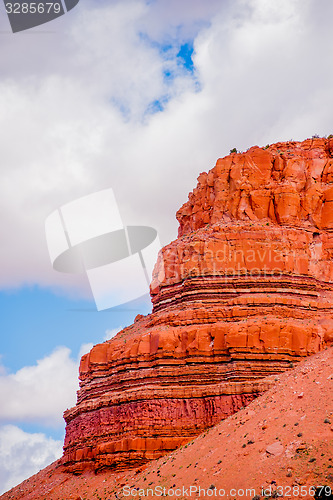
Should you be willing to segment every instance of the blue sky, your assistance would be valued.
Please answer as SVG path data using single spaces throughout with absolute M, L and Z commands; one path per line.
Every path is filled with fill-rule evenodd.
M 148 295 L 129 303 L 102 311 L 97 311 L 93 298 L 89 300 L 78 300 L 70 299 L 62 295 L 58 295 L 47 289 L 43 289 L 38 286 L 34 286 L 10 291 L 2 291 L 0 297 L 2 313 L 1 318 L 1 330 L 6 333 L 2 338 L 1 345 L 2 365 L 9 371 L 16 371 L 24 366 L 34 364 L 37 360 L 48 354 L 57 346 L 66 346 L 71 349 L 73 357 L 77 358 L 82 344 L 92 343 L 96 344 L 104 341 L 107 330 L 112 330 L 130 325 L 137 314 L 147 314 L 152 310 Z
M 88 300 L 78 300 L 70 299 L 62 295 L 56 294 L 49 290 L 35 286 L 11 291 L 3 291 L 0 295 L 1 311 L 1 331 L 6 332 L 1 341 L 1 363 L 3 372 L 7 376 L 16 372 L 23 367 L 35 365 L 37 361 L 52 353 L 55 349 L 65 345 L 70 351 L 70 355 L 76 365 L 80 358 L 82 346 L 86 346 L 85 352 L 89 350 L 91 344 L 101 343 L 108 337 L 114 334 L 122 328 L 131 324 L 137 314 L 148 314 L 151 310 L 151 303 L 148 295 L 123 305 L 97 312 L 94 299 Z M 64 436 L 64 422 L 60 419 L 55 423 L 50 424 L 30 419 L 22 418 L 18 417 L 2 418 L 2 423 L 19 425 L 22 430 L 30 433 L 43 432 L 55 439 L 62 440 Z
M 0 50 L 1 204 L 0 287 L 1 327 L 0 360 L 0 493 L 60 456 L 64 426 L 62 412 L 75 403 L 79 356 L 121 327 L 131 324 L 136 314 L 150 312 L 149 297 L 113 309 L 97 312 L 85 277 L 58 273 L 52 268 L 45 239 L 45 219 L 63 204 L 106 188 L 113 188 L 124 225 L 145 225 L 156 228 L 163 246 L 177 237 L 177 224 L 175 214 L 195 185 L 199 173 L 209 169 L 232 148 L 245 151 L 250 146 L 333 133 L 331 96 L 333 81 L 333 67 L 326 62 L 333 44 L 331 24 L 333 5 L 330 0 L 322 0 L 319 8 L 316 0 L 232 0 L 139 0 L 80 1 L 71 12 L 30 33 L 12 34 L 2 5 L 0 9 L 1 46 Z M 130 278 L 124 284 L 131 287 Z

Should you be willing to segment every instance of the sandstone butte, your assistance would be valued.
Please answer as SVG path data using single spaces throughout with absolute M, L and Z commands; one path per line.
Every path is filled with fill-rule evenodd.
M 80 366 L 80 385 L 76 406 L 65 412 L 66 433 L 62 463 L 66 471 L 77 473 L 108 468 L 119 470 L 155 459 L 191 440 L 204 430 L 239 410 L 269 388 L 273 375 L 286 370 L 305 357 L 322 350 L 333 342 L 333 138 L 279 143 L 264 148 L 252 147 L 244 153 L 234 153 L 218 160 L 214 169 L 199 175 L 197 186 L 177 213 L 179 237 L 161 250 L 151 285 L 152 313 L 147 316 L 138 316 L 133 324 L 120 332 L 111 340 L 95 346 L 82 358 Z

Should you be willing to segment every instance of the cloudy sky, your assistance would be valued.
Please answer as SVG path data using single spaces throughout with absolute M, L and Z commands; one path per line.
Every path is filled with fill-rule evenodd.
M 49 259 L 44 227 L 46 217 L 63 204 L 105 188 L 112 187 L 125 225 L 144 224 L 157 229 L 163 245 L 177 236 L 176 210 L 184 203 L 200 172 L 208 170 L 233 147 L 243 151 L 251 146 L 333 133 L 332 92 L 333 4 L 330 0 L 195 0 L 83 0 L 70 13 L 36 29 L 12 35 L 2 3 L 0 7 L 0 91 L 1 161 L 0 204 L 1 208 L 0 283 L 1 318 L 0 373 L 0 492 L 16 484 L 60 456 L 64 430 L 62 412 L 75 403 L 78 359 L 92 345 L 110 337 L 122 327 L 131 323 L 136 314 L 150 312 L 149 298 L 145 297 L 124 306 L 97 312 L 86 277 L 59 273 L 53 270 Z

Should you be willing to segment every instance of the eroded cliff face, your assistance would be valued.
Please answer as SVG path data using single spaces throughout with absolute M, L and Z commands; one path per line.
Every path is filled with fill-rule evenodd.
M 124 467 L 141 464 L 180 446 L 208 427 L 235 412 L 269 387 L 271 380 L 264 377 L 286 370 L 303 357 L 316 352 L 333 342 L 333 176 L 333 140 L 315 139 L 297 143 L 279 143 L 264 149 L 255 147 L 242 154 L 233 154 L 219 160 L 209 174 L 200 174 L 197 187 L 189 196 L 189 201 L 176 213 L 180 226 L 178 239 L 161 251 L 151 288 L 153 313 L 145 317 L 139 316 L 133 325 L 121 331 L 112 340 L 96 346 L 81 359 L 80 382 L 77 405 L 64 413 L 67 425 L 63 461 L 71 472 L 82 472 L 85 468 Z
M 200 174 L 197 186 L 189 196 L 189 201 L 177 212 L 177 218 L 180 224 L 179 237 L 208 224 L 229 220 L 248 220 L 255 221 L 267 219 L 281 226 L 288 226 L 300 228 L 315 227 L 321 230 L 333 230 L 333 212 L 331 204 L 333 203 L 333 138 L 330 139 L 311 139 L 301 142 L 276 143 L 263 149 L 256 146 L 251 148 L 245 153 L 233 154 L 218 160 L 215 167 L 207 173 Z

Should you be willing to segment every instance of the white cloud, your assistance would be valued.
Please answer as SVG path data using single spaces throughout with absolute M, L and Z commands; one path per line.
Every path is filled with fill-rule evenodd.
M 50 265 L 44 235 L 44 220 L 49 213 L 64 203 L 106 187 L 113 187 L 125 224 L 149 224 L 159 230 L 163 245 L 176 236 L 175 212 L 186 199 L 199 173 L 212 167 L 218 157 L 228 153 L 230 148 L 245 149 L 252 145 L 293 138 L 302 139 L 315 133 L 328 135 L 333 129 L 330 93 L 333 82 L 333 70 L 325 58 L 333 39 L 333 34 L 329 21 L 333 12 L 333 3 L 323 0 L 319 9 L 315 0 L 279 0 L 271 4 L 264 0 L 240 0 L 223 2 L 185 1 L 179 7 L 179 2 L 162 0 L 150 3 L 139 0 L 125 2 L 81 3 L 69 14 L 54 24 L 56 31 L 50 35 L 6 37 L 0 58 L 3 75 L 0 84 L 2 145 L 0 203 L 3 216 L 1 231 L 6 235 L 0 249 L 0 287 L 19 286 L 29 283 L 62 288 L 75 293 L 90 294 L 87 280 L 54 272 Z M 187 74 L 175 59 L 178 45 L 184 42 L 187 36 L 194 36 L 194 76 Z M 150 103 L 163 98 L 169 99 L 163 112 L 147 116 Z M 21 64 L 12 64 L 21 59 L 23 43 L 30 56 Z M 175 47 L 165 54 L 159 49 L 162 42 Z M 166 71 L 173 71 L 174 79 L 163 78 Z M 200 83 L 197 90 L 194 79 Z
M 45 467 L 62 456 L 62 441 L 58 441 L 48 437 L 41 433 L 28 433 L 13 425 L 0 426 L 0 494 L 8 490 Z
M 25 367 L 12 374 L 6 374 L 5 368 L 0 365 L 0 399 L 2 403 L 0 407 L 0 494 L 42 469 L 61 456 L 62 452 L 63 441 L 54 440 L 43 433 L 31 433 L 25 432 L 13 423 L 33 424 L 35 426 L 41 425 L 47 428 L 64 428 L 63 412 L 67 408 L 76 404 L 76 392 L 78 388 L 78 364 L 82 355 L 88 352 L 94 346 L 90 342 L 80 347 L 78 359 L 74 360 L 70 357 L 71 351 L 66 347 L 59 347 L 32 366 Z
M 93 343 L 85 343 L 87 344 L 82 344 L 79 351 L 78 359 L 80 360 L 82 356 L 86 354 L 91 350 L 94 345 Z
M 105 332 L 105 334 L 103 340 L 104 341 L 110 340 L 112 338 L 119 332 L 124 328 L 122 326 L 118 326 L 120 327 L 112 329 L 107 329 Z
M 70 357 L 70 350 L 65 347 L 59 347 L 49 355 L 38 361 L 36 365 L 24 367 L 13 374 L 0 374 L 0 399 L 2 403 L 0 407 L 0 422 L 6 423 L 11 422 L 31 422 L 41 424 L 48 427 L 60 427 L 64 425 L 63 416 L 63 411 L 76 404 L 76 392 L 78 388 L 78 363 Z

